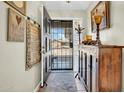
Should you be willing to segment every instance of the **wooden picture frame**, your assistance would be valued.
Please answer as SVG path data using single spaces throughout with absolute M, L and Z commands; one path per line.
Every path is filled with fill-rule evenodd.
M 96 32 L 96 25 L 94 19 L 94 14 L 95 16 L 98 12 L 102 14 L 103 16 L 102 22 L 101 22 L 100 26 L 100 30 L 107 29 L 105 28 L 110 28 L 110 2 L 108 1 L 102 1 L 98 2 L 98 3 L 95 7 L 91 12 L 91 28 L 92 32 Z
M 5 1 L 6 3 L 18 11 L 22 14 L 26 16 L 26 1 Z
M 26 21 L 24 17 L 14 10 L 13 10 L 9 8 L 8 11 L 8 30 L 7 37 L 7 41 L 18 42 L 24 42 L 24 31 L 26 31 Z
M 26 39 L 26 70 L 31 69 L 32 66 L 40 62 L 41 60 L 41 52 L 40 54 L 41 50 L 41 39 L 40 35 L 41 37 L 40 33 L 40 29 L 39 25 L 33 23 L 29 20 L 27 20 L 27 24 Z

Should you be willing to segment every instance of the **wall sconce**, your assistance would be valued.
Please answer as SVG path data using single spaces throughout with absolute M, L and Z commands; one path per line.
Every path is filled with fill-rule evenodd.
M 95 15 L 94 18 L 97 28 L 96 39 L 96 43 L 97 45 L 101 45 L 100 37 L 99 30 L 100 30 L 99 27 L 102 21 L 102 15 Z

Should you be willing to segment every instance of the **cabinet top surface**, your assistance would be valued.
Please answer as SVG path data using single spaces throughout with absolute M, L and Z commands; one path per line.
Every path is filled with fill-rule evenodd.
M 114 45 L 103 45 L 99 47 L 104 47 L 102 48 L 106 47 L 105 48 L 109 47 L 114 48 L 124 48 L 124 46 Z
M 124 48 L 124 46 L 114 45 L 85 45 L 81 44 L 80 46 L 89 47 L 93 47 L 106 48 Z

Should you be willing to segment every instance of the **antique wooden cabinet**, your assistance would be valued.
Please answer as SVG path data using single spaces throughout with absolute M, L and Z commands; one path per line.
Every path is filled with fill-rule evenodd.
M 116 91 L 121 91 L 122 73 L 122 50 L 123 46 L 107 45 L 96 46 L 86 45 L 80 45 L 80 63 L 79 70 L 80 68 L 79 75 L 80 79 L 82 83 L 84 83 L 85 86 L 87 91 L 98 91 L 102 92 L 106 91 L 110 92 L 109 91 L 115 92 Z

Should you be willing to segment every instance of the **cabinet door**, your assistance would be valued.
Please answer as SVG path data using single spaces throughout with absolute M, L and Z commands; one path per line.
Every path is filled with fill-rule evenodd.
M 87 79 L 87 85 L 86 83 L 88 91 L 90 91 L 90 56 L 91 55 L 87 54 L 87 72 L 86 73 L 87 77 L 86 81 Z
M 81 64 L 81 79 L 83 76 L 83 51 L 81 51 L 81 62 L 80 60 Z
M 87 83 L 88 91 L 92 91 L 92 55 L 88 55 L 87 58 L 88 58 L 87 61 L 88 59 L 87 64 Z
M 87 84 L 87 53 L 85 53 L 85 74 L 84 79 L 86 86 Z
M 99 70 L 99 91 L 121 91 L 121 81 L 120 83 L 121 79 L 121 58 L 122 54 L 121 51 L 123 51 L 119 48 L 104 48 L 100 49 L 100 55 Z
M 92 92 L 96 92 L 97 90 L 97 79 L 98 81 L 97 74 L 97 68 L 98 70 L 97 62 L 96 58 L 97 60 L 97 55 L 92 55 L 92 59 L 91 57 L 92 61 L 92 71 L 91 69 L 92 73 L 91 77 L 92 75 L 91 85 L 92 87 L 91 88 Z
M 86 58 L 85 57 L 85 53 L 83 53 L 83 80 L 85 80 L 85 62 Z
M 90 76 L 89 74 L 90 78 L 90 83 L 89 90 L 92 91 L 92 69 L 93 65 L 92 67 L 93 59 L 91 54 L 90 57 L 90 66 L 89 64 L 90 72 Z

